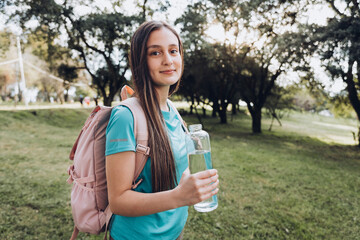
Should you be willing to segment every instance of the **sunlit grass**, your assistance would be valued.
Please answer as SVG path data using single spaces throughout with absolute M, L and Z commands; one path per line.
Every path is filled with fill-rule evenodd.
M 341 119 L 330 117 L 323 116 L 313 113 L 304 113 L 292 112 L 289 116 L 285 116 L 283 120 L 281 120 L 284 126 L 280 127 L 278 123 L 274 121 L 273 127 L 273 131 L 278 132 L 293 132 L 304 136 L 308 136 L 316 138 L 328 143 L 344 144 L 347 145 L 352 144 L 356 144 L 356 141 L 354 140 L 353 133 L 357 134 L 359 127 L 358 122 L 354 119 Z M 264 129 L 266 130 L 270 124 L 271 120 L 265 118 L 263 121 Z

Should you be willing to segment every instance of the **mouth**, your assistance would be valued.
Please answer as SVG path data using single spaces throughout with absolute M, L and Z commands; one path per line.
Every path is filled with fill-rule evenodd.
M 160 73 L 169 74 L 171 74 L 177 71 L 174 69 L 170 69 L 168 70 L 160 71 Z

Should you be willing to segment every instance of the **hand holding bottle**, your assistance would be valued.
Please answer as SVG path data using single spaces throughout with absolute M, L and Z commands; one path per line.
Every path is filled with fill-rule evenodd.
M 219 183 L 217 171 L 216 169 L 212 169 L 198 172 L 191 175 L 188 167 L 184 172 L 182 176 L 179 184 L 177 188 L 179 195 L 181 206 L 188 206 L 192 205 L 197 204 L 211 198 L 212 197 L 217 194 L 218 190 Z

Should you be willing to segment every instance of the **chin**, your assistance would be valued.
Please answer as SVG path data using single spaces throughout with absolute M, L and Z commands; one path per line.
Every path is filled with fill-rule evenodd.
M 158 85 L 163 85 L 170 86 L 176 84 L 179 80 L 179 78 L 175 77 L 177 78 L 165 79 L 164 80 L 157 82 L 160 84 Z

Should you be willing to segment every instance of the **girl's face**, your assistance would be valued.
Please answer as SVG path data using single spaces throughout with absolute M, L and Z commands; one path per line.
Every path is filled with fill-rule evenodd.
M 156 30 L 151 33 L 147 42 L 147 61 L 149 72 L 153 82 L 157 88 L 169 87 L 174 84 L 180 79 L 182 67 L 182 60 L 179 47 L 179 42 L 176 36 L 170 30 L 165 27 L 163 27 L 157 30 Z

